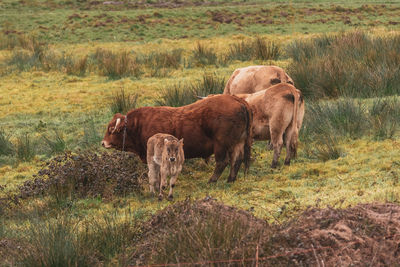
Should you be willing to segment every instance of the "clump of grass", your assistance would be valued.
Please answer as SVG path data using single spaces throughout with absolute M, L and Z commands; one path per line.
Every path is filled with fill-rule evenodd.
M 84 132 L 81 143 L 81 146 L 85 148 L 92 148 L 99 145 L 102 139 L 102 138 L 99 134 L 96 128 L 96 125 L 93 118 L 89 118 L 84 122 L 82 124 L 83 130 Z
M 195 96 L 206 96 L 212 94 L 222 94 L 225 86 L 225 78 L 223 77 L 218 76 L 214 73 L 215 74 L 209 73 L 205 73 L 200 81 L 197 82 L 192 85 L 191 90 Z
M 369 110 L 370 119 L 369 117 L 371 133 L 375 140 L 381 140 L 391 138 L 394 136 L 399 126 L 400 120 L 400 104 L 397 98 L 386 98 L 384 99 L 380 98 L 374 100 Z
M 136 108 L 138 96 L 137 94 L 127 94 L 123 88 L 120 91 L 115 93 L 112 97 L 112 99 L 110 105 L 110 109 L 113 114 L 118 113 L 126 114 L 129 110 Z
M 28 133 L 22 135 L 17 138 L 16 151 L 16 155 L 18 160 L 21 161 L 31 161 L 34 157 L 36 154 L 36 144 L 33 139 L 32 139 Z
M 192 92 L 187 86 L 180 83 L 176 84 L 172 85 L 174 86 L 164 88 L 162 89 L 160 95 L 157 99 L 156 101 L 156 105 L 177 107 L 187 105 L 192 103 L 195 101 L 195 97 Z
M 191 58 L 194 63 L 196 66 L 217 65 L 218 63 L 218 59 L 217 55 L 212 48 L 210 48 L 199 42 L 198 42 L 192 52 L 192 56 Z
M 278 59 L 281 54 L 281 50 L 279 46 L 275 42 L 271 41 L 268 42 L 260 37 L 256 37 L 255 39 L 251 39 L 243 40 L 240 42 L 230 45 L 230 49 L 227 57 L 231 60 L 239 60 L 244 61 L 257 60 L 255 59 L 262 60 L 274 60 Z
M 198 100 L 196 96 L 207 96 L 211 94 L 220 94 L 223 92 L 225 84 L 225 79 L 214 74 L 209 73 L 205 73 L 201 80 L 193 83 L 181 84 L 182 83 L 174 84 L 173 86 L 162 89 L 160 96 L 156 101 L 157 105 L 178 107 L 190 104 Z
M 86 54 L 85 56 L 79 57 L 80 58 L 71 56 L 67 57 L 65 64 L 65 72 L 69 75 L 71 75 L 84 76 L 86 72 L 87 66 L 88 57 Z
M 400 35 L 385 37 L 372 37 L 361 31 L 357 31 L 332 35 L 326 35 L 308 40 L 296 41 L 287 47 L 287 54 L 293 58 L 293 62 L 289 66 L 288 71 L 290 75 L 295 81 L 297 86 L 302 89 L 304 95 L 310 98 L 335 97 L 343 96 L 348 97 L 360 98 L 396 95 L 400 93 L 400 68 L 398 68 L 400 61 L 400 55 L 396 52 L 400 47 Z
M 99 66 L 99 71 L 101 75 L 107 76 L 111 79 L 119 79 L 125 77 L 134 77 L 139 78 L 141 74 L 141 69 L 140 65 L 135 57 L 126 51 L 118 52 L 115 53 L 111 51 L 102 49 L 97 49 L 95 53 L 94 58 L 96 59 Z
M 280 55 L 281 54 L 279 46 L 274 42 L 270 41 L 269 43 L 260 37 L 258 37 L 254 40 L 253 44 L 254 54 L 255 59 L 264 60 L 277 60 Z
M 153 67 L 164 68 L 171 68 L 178 69 L 180 66 L 182 60 L 182 56 L 183 50 L 181 49 L 174 49 L 170 51 L 160 52 L 153 52 L 147 55 L 142 59 L 147 66 L 153 68 Z
M 6 134 L 4 130 L 2 129 L 0 129 L 0 155 L 5 156 L 9 156 L 14 154 L 15 153 L 15 149 L 13 144 L 12 144 L 10 140 L 10 136 Z
M 54 130 L 54 135 L 52 136 L 43 135 L 42 137 L 44 142 L 47 147 L 47 151 L 48 155 L 52 155 L 62 153 L 66 148 L 66 143 L 62 135 L 56 130 Z

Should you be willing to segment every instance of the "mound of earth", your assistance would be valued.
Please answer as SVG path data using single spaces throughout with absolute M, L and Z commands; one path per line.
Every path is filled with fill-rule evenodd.
M 321 209 L 314 208 L 306 210 L 297 218 L 290 221 L 284 225 L 269 225 L 264 221 L 255 217 L 248 212 L 227 206 L 210 199 L 205 199 L 199 201 L 178 203 L 159 212 L 150 219 L 143 227 L 140 239 L 135 242 L 134 250 L 130 258 L 130 263 L 139 265 L 154 263 L 158 264 L 173 263 L 182 263 L 204 265 L 216 264 L 223 265 L 239 265 L 253 266 L 257 262 L 261 265 L 285 266 L 289 265 L 312 266 L 347 266 L 351 265 L 392 266 L 400 262 L 400 206 L 395 204 L 362 204 L 345 209 L 335 209 L 331 208 Z

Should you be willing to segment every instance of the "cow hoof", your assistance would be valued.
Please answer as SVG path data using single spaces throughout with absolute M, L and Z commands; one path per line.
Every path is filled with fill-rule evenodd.
M 236 178 L 233 178 L 229 177 L 227 181 L 228 183 L 232 183 L 235 182 Z
M 173 195 L 169 195 L 168 198 L 168 200 L 171 200 L 169 201 L 173 200 Z
M 159 201 L 162 201 L 163 198 L 162 195 L 159 195 L 158 198 Z

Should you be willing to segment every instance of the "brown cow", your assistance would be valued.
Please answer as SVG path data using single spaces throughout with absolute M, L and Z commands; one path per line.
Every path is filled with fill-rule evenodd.
M 285 164 L 289 166 L 291 158 L 296 156 L 297 148 L 298 132 L 302 125 L 304 114 L 304 101 L 300 90 L 289 84 L 282 83 L 273 86 L 267 89 L 251 94 L 242 94 L 236 95 L 247 101 L 252 109 L 254 118 L 253 121 L 253 136 L 255 140 L 271 140 L 274 152 L 274 156 L 271 167 L 276 168 L 283 144 L 285 140 L 287 156 L 286 154 Z
M 250 66 L 242 68 L 236 69 L 231 76 L 228 81 L 225 87 L 223 94 L 249 94 L 257 92 L 263 90 L 272 86 L 276 84 L 283 83 L 288 83 L 294 85 L 293 81 L 285 72 L 282 68 L 275 66 L 265 66 L 261 65 L 259 66 Z
M 125 116 L 116 113 L 108 126 L 102 144 L 106 148 L 126 149 L 137 154 L 146 163 L 146 145 L 149 138 L 157 133 L 171 134 L 179 139 L 184 138 L 185 142 L 184 149 L 185 158 L 207 158 L 214 153 L 216 162 L 216 168 L 209 182 L 216 182 L 230 160 L 230 171 L 228 182 L 234 182 L 243 159 L 245 164 L 245 171 L 249 167 L 252 138 L 251 134 L 252 114 L 249 106 L 246 101 L 234 96 L 220 95 L 208 99 L 200 100 L 192 104 L 178 108 L 170 107 L 144 107 L 132 110 Z

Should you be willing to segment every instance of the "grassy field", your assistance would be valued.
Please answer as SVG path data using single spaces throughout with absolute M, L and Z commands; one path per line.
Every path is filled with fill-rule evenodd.
M 395 2 L 367 1 L 315 1 L 311 3 L 302 1 L 252 1 L 172 2 L 147 1 L 105 5 L 98 1 L 1 1 L 0 9 L 0 178 L 0 240 L 17 240 L 24 249 L 29 250 L 28 243 L 35 241 L 38 247 L 47 247 L 46 234 L 33 231 L 36 227 L 51 230 L 55 221 L 76 227 L 59 239 L 76 238 L 71 233 L 86 237 L 87 255 L 95 253 L 96 265 L 127 265 L 126 256 L 137 233 L 137 225 L 155 213 L 178 201 L 209 197 L 247 211 L 270 223 L 283 224 L 309 207 L 330 207 L 341 208 L 360 203 L 383 202 L 400 203 L 400 116 L 399 99 L 400 64 L 399 49 L 400 5 Z M 283 155 L 278 170 L 269 169 L 273 153 L 266 150 L 266 141 L 253 144 L 252 165 L 246 178 L 241 171 L 235 184 L 227 184 L 227 170 L 216 184 L 206 184 L 214 166 L 213 161 L 208 165 L 199 159 L 188 160 L 178 181 L 172 202 L 160 201 L 149 195 L 146 182 L 142 191 L 123 195 L 78 197 L 70 192 L 60 198 L 57 190 L 20 200 L 20 204 L 6 204 L 1 200 L 18 193 L 22 184 L 33 179 L 49 160 L 70 150 L 75 154 L 104 152 L 100 145 L 106 125 L 114 114 L 117 95 L 123 90 L 125 94 L 137 97 L 135 107 L 154 105 L 166 100 L 166 94 L 177 88 L 184 103 L 194 101 L 183 93 L 199 88 L 205 92 L 218 91 L 236 68 L 258 64 L 277 65 L 288 70 L 296 85 L 305 93 L 306 109 L 305 122 L 301 131 L 298 157 L 291 166 L 283 166 Z M 51 265 L 30 255 L 26 257 L 8 257 L 3 265 Z M 108 234 L 127 238 L 104 240 L 99 238 Z M 62 253 L 80 253 L 59 247 L 60 259 L 65 259 Z M 205 84 L 206 77 L 215 77 L 215 87 Z M 57 263 L 66 265 L 79 265 L 79 258 L 75 261 Z M 84 228 L 92 222 L 92 228 Z

